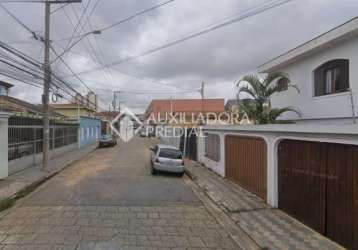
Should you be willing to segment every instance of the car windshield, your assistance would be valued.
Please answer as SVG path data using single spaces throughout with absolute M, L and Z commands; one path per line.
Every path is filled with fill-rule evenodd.
M 102 138 L 103 140 L 107 140 L 111 139 L 112 136 L 110 135 L 103 135 Z
M 181 151 L 177 150 L 178 149 L 162 148 L 159 153 L 159 157 L 163 158 L 176 159 L 182 159 L 182 155 Z

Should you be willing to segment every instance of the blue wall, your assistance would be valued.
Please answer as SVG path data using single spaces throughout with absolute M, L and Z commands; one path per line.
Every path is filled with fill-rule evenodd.
M 84 147 L 95 144 L 98 140 L 101 135 L 101 120 L 99 119 L 87 117 L 80 117 L 80 133 L 79 131 L 80 139 L 80 148 L 84 148 Z

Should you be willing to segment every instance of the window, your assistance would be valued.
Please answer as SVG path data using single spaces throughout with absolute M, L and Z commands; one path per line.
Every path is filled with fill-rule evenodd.
M 159 157 L 163 158 L 172 159 L 182 159 L 182 154 L 180 150 L 168 148 L 162 148 L 159 153 Z
M 282 78 L 278 80 L 277 85 L 277 87 L 281 90 L 279 91 L 284 91 L 288 89 L 289 81 L 287 78 Z
M 219 162 L 220 160 L 220 137 L 219 135 L 211 134 L 206 134 L 205 141 L 205 157 L 214 161 Z
M 326 95 L 343 92 L 348 90 L 349 86 L 349 60 L 339 59 L 341 60 L 336 60 L 325 63 L 314 71 L 314 88 L 315 88 L 314 92 L 315 96 L 321 96 Z

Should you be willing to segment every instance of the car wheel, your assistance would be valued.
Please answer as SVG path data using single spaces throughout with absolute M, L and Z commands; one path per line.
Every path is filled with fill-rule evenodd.
M 181 174 L 180 172 L 178 176 L 180 177 L 183 177 L 185 173 L 186 172 L 182 172 Z
M 152 165 L 151 169 L 151 173 L 152 175 L 156 175 L 157 173 L 157 172 Z

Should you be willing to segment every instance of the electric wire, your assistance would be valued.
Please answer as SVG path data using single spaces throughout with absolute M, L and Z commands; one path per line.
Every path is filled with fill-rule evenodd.
M 133 56 L 128 56 L 128 57 L 105 65 L 81 72 L 77 72 L 78 75 L 92 73 L 100 70 L 105 67 L 111 67 L 125 63 L 157 52 L 189 40 L 203 35 L 232 24 L 246 19 L 250 17 L 255 16 L 262 13 L 284 4 L 294 0 L 278 0 L 263 4 L 262 5 L 244 13 L 242 13 L 234 18 L 225 21 L 207 28 L 196 31 L 189 35 L 172 41 L 143 52 Z
M 26 25 L 19 19 L 8 10 L 7 8 L 0 4 L 0 7 L 11 17 L 26 30 L 31 33 L 36 40 L 40 40 L 43 42 L 44 39 L 36 34 L 35 32 Z M 80 94 L 74 89 L 67 83 L 62 80 L 59 82 L 61 82 L 77 94 Z M 13 48 L 12 47 L 13 51 L 16 51 L 17 55 L 21 57 L 19 58 L 25 59 L 26 57 L 25 57 L 19 53 L 20 52 Z M 59 80 L 59 77 L 52 72 L 49 73 Z M 38 67 L 42 67 L 43 64 L 39 63 L 38 63 L 34 65 Z M 34 63 L 30 61 L 32 60 L 28 60 L 29 57 L 27 57 L 27 59 L 28 62 L 33 64 Z M 72 74 L 74 73 L 72 70 Z M 91 92 L 95 93 L 94 91 Z M 91 0 L 89 0 L 90 3 Z M 89 6 L 88 4 L 87 6 Z

